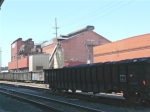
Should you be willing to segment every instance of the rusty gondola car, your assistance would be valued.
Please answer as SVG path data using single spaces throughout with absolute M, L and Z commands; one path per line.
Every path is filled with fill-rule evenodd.
M 94 94 L 103 92 L 105 93 L 118 92 L 122 92 L 124 97 L 128 103 L 139 103 L 143 101 L 149 101 L 150 97 L 149 95 L 150 93 L 150 58 L 139 58 L 137 59 L 131 59 L 114 62 L 109 62 L 92 64 L 88 64 L 69 67 L 65 67 L 60 69 L 46 69 L 44 70 L 45 76 L 45 83 L 49 84 L 49 87 L 54 91 L 56 90 L 60 92 L 62 90 L 67 90 L 65 91 L 72 90 L 73 93 L 77 90 L 80 90 L 84 92 L 93 92 Z

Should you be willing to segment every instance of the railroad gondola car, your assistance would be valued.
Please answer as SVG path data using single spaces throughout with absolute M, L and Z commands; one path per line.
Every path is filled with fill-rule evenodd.
M 0 80 L 11 81 L 27 82 L 38 82 L 43 83 L 44 81 L 44 72 L 43 71 L 40 71 L 36 72 L 24 72 L 12 73 L 6 72 L 8 73 L 0 73 Z
M 150 58 L 139 58 L 137 59 L 133 59 L 123 60 L 116 62 L 109 62 L 92 64 L 88 64 L 69 67 L 65 67 L 60 69 L 46 69 L 44 70 L 45 76 L 45 83 L 49 84 L 49 87 L 54 91 L 58 90 L 56 91 L 60 92 L 62 90 L 67 90 L 65 91 L 72 90 L 73 93 L 77 90 L 80 90 L 84 92 L 93 92 L 94 94 L 103 92 L 105 93 L 118 92 L 122 92 L 124 97 L 128 103 L 139 103 L 143 101 L 149 101 L 150 99 Z

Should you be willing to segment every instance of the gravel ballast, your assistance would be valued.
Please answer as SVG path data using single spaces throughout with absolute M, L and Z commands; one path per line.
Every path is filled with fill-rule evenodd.
M 0 94 L 0 112 L 45 112 L 43 110 L 39 109 L 38 108 L 27 103 L 22 102 L 18 100 L 11 98 L 7 96 L 3 95 Z
M 125 106 L 127 107 L 110 105 L 99 103 L 95 103 L 82 100 L 77 99 L 69 98 L 66 96 L 59 96 L 53 95 L 46 93 L 44 93 L 41 91 L 42 92 L 38 91 L 38 92 L 34 90 L 21 88 L 12 88 L 12 89 L 20 91 L 29 93 L 38 95 L 54 99 L 59 100 L 65 101 L 66 102 L 73 103 L 78 105 L 87 106 L 91 108 L 98 109 L 99 109 L 106 112 L 142 112 L 140 111 L 145 112 L 150 112 L 150 108 L 145 107 L 141 107 L 139 106 L 132 108 L 134 107 L 129 107 Z M 11 87 L 8 87 L 8 89 L 11 89 Z

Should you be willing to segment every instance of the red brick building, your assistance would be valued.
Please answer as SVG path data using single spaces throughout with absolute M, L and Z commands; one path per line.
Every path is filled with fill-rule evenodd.
M 92 26 L 88 26 L 84 28 L 68 34 L 66 35 L 60 35 L 60 37 L 58 39 L 59 45 L 59 49 L 63 49 L 64 55 L 64 59 L 65 63 L 63 64 L 68 65 L 72 65 L 84 63 L 87 63 L 87 61 L 92 62 L 93 62 L 93 47 L 98 45 L 102 45 L 110 42 L 109 40 L 94 32 L 94 27 Z M 42 48 L 43 52 L 47 53 L 51 55 L 53 55 L 56 44 L 56 38 L 55 38 L 51 40 L 43 43 L 42 46 Z M 52 66 L 54 65 L 49 65 Z M 53 62 L 52 64 L 54 64 Z
M 23 42 L 22 38 L 18 38 L 18 39 L 14 41 L 11 45 L 11 62 L 8 63 L 8 70 L 14 70 L 18 69 L 23 70 L 28 70 L 29 64 L 29 54 L 32 54 L 36 52 L 41 52 L 40 50 L 40 46 L 35 46 L 34 44 L 34 40 L 33 42 L 31 38 L 30 38 L 24 41 Z M 34 48 L 36 47 L 37 49 Z
M 150 34 L 143 34 L 145 35 L 141 35 L 128 38 L 118 41 L 106 44 L 101 46 L 97 46 L 93 48 L 94 52 L 94 61 L 95 63 L 100 62 L 113 61 L 117 61 L 127 59 L 137 58 L 146 57 L 150 57 Z
M 74 32 L 70 33 L 66 35 L 60 35 L 60 37 L 56 38 L 58 39 L 54 38 L 52 40 L 43 42 L 43 43 L 37 46 L 34 45 L 34 42 L 31 38 L 27 40 L 23 41 L 22 38 L 19 38 L 12 43 L 11 46 L 11 62 L 8 63 L 8 69 L 10 70 L 14 70 L 14 71 L 18 69 L 21 71 L 28 71 L 30 66 L 29 65 L 29 55 L 38 53 L 42 53 L 49 54 L 49 59 L 47 59 L 47 62 L 49 62 L 49 68 L 53 67 L 54 68 L 60 68 L 64 66 L 77 65 L 77 64 L 92 63 L 93 61 L 93 47 L 98 45 L 102 45 L 108 43 L 110 43 L 111 42 L 100 35 L 94 32 L 94 27 L 92 26 L 88 26 L 86 27 L 81 29 Z M 36 66 L 38 65 L 35 65 L 33 62 L 34 66 Z M 39 61 L 41 60 L 36 60 Z M 57 43 L 58 41 L 58 45 Z

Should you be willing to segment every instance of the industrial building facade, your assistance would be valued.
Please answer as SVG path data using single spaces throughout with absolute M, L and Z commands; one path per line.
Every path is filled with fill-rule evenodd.
M 94 63 L 100 62 L 113 61 L 117 61 L 122 60 L 135 58 L 148 57 L 150 56 L 150 34 L 143 34 L 145 35 L 141 35 L 128 38 L 118 41 L 106 44 L 101 46 L 97 46 L 93 48 L 94 58 Z
M 58 68 L 57 64 L 65 66 L 64 65 L 68 66 L 86 63 L 93 63 L 93 47 L 98 45 L 102 45 L 110 42 L 109 40 L 101 36 L 93 31 L 94 29 L 94 27 L 92 26 L 88 26 L 86 27 L 81 29 L 73 32 L 66 35 L 61 35 L 59 36 L 61 37 L 57 38 L 59 45 L 58 45 L 59 47 L 57 51 L 57 52 L 61 52 L 59 53 L 63 55 L 56 56 L 55 53 L 55 49 L 57 44 L 56 43 L 56 38 L 53 39 L 49 41 L 43 43 L 42 45 L 42 49 L 44 53 L 46 53 L 50 54 L 49 63 L 49 67 L 56 68 Z M 53 55 L 55 56 L 54 60 L 51 60 L 52 56 Z M 60 57 L 62 61 L 59 64 Z M 57 57 L 57 62 L 56 60 Z
M 58 37 L 44 42 L 39 45 L 34 45 L 34 41 L 30 38 L 24 41 L 20 37 L 11 44 L 11 62 L 8 63 L 8 69 L 14 71 L 33 71 L 51 68 L 61 68 L 65 66 L 77 65 L 78 64 L 92 63 L 93 61 L 93 47 L 98 45 L 102 45 L 111 42 L 93 31 L 94 30 L 94 26 L 88 26 L 86 27 L 73 32 L 66 35 L 61 35 Z
M 42 54 L 42 50 L 40 45 L 34 45 L 34 40 L 33 42 L 31 38 L 30 38 L 24 41 L 23 42 L 22 38 L 18 38 L 18 39 L 14 41 L 11 45 L 11 62 L 8 63 L 8 69 L 11 70 L 27 71 L 29 70 L 29 56 L 32 55 Z

